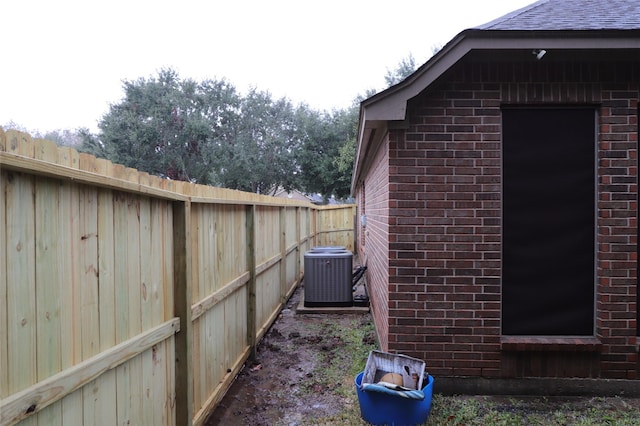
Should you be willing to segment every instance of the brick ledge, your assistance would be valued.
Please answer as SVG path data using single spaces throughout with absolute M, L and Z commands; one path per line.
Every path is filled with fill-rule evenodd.
M 601 350 L 602 344 L 598 338 L 594 337 L 552 337 L 530 336 L 502 336 L 500 341 L 501 345 L 501 350 L 506 351 L 555 351 L 578 352 L 597 352 Z

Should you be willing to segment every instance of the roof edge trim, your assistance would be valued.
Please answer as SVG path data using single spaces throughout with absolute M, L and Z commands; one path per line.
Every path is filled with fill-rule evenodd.
M 361 106 L 366 111 L 362 118 L 369 120 L 405 120 L 407 100 L 415 97 L 472 50 L 481 50 L 510 49 L 517 50 L 542 48 L 547 49 L 594 49 L 629 48 L 640 49 L 639 31 L 607 31 L 597 32 L 603 37 L 595 37 L 593 31 L 586 32 L 578 31 L 559 31 L 541 32 L 468 29 L 462 32 L 415 72 L 397 85 L 392 86 L 362 102 Z M 633 33 L 633 37 L 627 37 Z

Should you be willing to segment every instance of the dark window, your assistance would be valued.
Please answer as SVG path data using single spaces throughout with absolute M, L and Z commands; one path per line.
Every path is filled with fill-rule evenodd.
M 592 335 L 594 331 L 595 177 L 595 108 L 514 108 L 503 110 L 503 296 L 502 329 L 504 335 L 547 335 L 551 336 Z

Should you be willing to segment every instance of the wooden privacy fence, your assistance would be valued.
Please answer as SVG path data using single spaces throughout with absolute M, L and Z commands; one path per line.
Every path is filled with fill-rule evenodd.
M 29 134 L 0 130 L 0 426 L 17 424 L 81 425 L 136 424 L 163 425 L 202 424 L 222 397 L 303 276 L 304 253 L 315 245 L 341 245 L 353 250 L 355 205 L 322 207 L 307 203 L 162 179 L 43 140 L 32 140 Z

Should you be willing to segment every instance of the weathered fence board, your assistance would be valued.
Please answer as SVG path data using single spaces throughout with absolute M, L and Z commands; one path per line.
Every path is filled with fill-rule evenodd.
M 8 372 L 9 367 L 8 358 L 9 339 L 7 326 L 8 322 L 7 277 L 7 250 L 9 243 L 7 237 L 6 226 L 7 222 L 5 212 L 7 203 L 6 194 L 6 185 L 7 181 L 6 176 L 0 173 L 0 372 Z M 7 397 L 11 392 L 9 385 L 9 377 L 8 373 L 0 373 L 0 399 Z M 4 148 L 4 131 L 0 127 L 0 149 Z
M 0 426 L 16 424 L 152 424 L 156 425 L 201 424 L 218 404 L 247 359 L 255 355 L 255 347 L 303 277 L 304 253 L 316 245 L 343 245 L 352 249 L 354 206 L 321 207 L 308 203 L 162 179 L 42 140 L 32 140 L 28 134 L 0 129 Z
M 1 425 L 25 417 L 32 412 L 45 407 L 59 400 L 60 396 L 64 396 L 80 388 L 87 383 L 98 377 L 104 372 L 135 358 L 141 354 L 170 338 L 179 330 L 179 321 L 175 318 L 115 346 L 93 357 L 86 359 L 72 367 L 38 382 L 0 401 L 0 413 Z
M 7 300 L 6 304 L 8 340 L 6 346 L 8 350 L 8 366 L 7 370 L 9 394 L 22 390 L 37 381 L 36 346 L 36 313 L 35 242 L 35 210 L 32 200 L 34 188 L 34 176 L 18 176 L 13 174 L 6 177 L 6 225 L 7 251 L 6 256 Z

